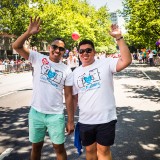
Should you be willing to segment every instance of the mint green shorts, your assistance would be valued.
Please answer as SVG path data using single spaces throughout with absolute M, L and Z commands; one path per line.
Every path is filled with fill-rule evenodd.
M 44 141 L 45 135 L 46 135 L 46 131 L 48 131 L 49 136 L 52 142 L 52 143 L 57 144 L 63 144 L 65 141 L 65 119 L 64 114 L 44 114 L 37 111 L 31 107 L 29 114 L 29 138 L 30 142 L 35 143 L 36 143 Z

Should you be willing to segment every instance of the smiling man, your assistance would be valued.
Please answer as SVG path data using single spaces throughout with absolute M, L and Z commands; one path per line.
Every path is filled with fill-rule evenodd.
M 33 94 L 31 102 L 31 106 L 29 114 L 29 139 L 32 143 L 31 160 L 40 160 L 41 156 L 41 152 L 43 145 L 45 136 L 47 131 L 52 142 L 57 156 L 57 160 L 67 160 L 66 151 L 64 147 L 65 137 L 65 122 L 63 100 L 63 90 L 64 88 L 65 99 L 68 117 L 68 121 L 66 126 L 66 130 L 70 135 L 74 130 L 74 117 L 72 96 L 73 74 L 70 68 L 66 65 L 61 62 L 61 58 L 65 52 L 65 43 L 63 39 L 59 38 L 54 39 L 49 48 L 49 56 L 42 55 L 36 51 L 30 50 L 24 47 L 24 42 L 31 36 L 40 32 L 40 18 L 35 18 L 33 21 L 31 17 L 29 26 L 26 32 L 19 37 L 12 45 L 13 49 L 14 49 L 23 57 L 31 62 L 34 69 L 33 78 Z
M 82 65 L 77 68 L 73 71 L 74 77 L 73 93 L 74 101 L 74 108 L 76 108 L 78 102 L 79 110 L 79 121 L 76 127 L 76 134 L 79 127 L 79 132 L 83 147 L 84 145 L 86 149 L 86 160 L 112 160 L 111 152 L 109 147 L 114 144 L 115 134 L 115 129 L 117 120 L 116 111 L 113 82 L 113 77 L 114 73 L 121 71 L 125 68 L 130 64 L 132 60 L 130 52 L 121 34 L 121 31 L 117 25 L 112 25 L 110 35 L 115 38 L 120 49 L 121 54 L 120 58 L 106 58 L 98 60 L 95 60 L 95 55 L 96 51 L 95 50 L 94 43 L 90 40 L 85 39 L 80 42 L 78 47 L 79 55 Z M 76 143 L 76 137 L 75 140 Z

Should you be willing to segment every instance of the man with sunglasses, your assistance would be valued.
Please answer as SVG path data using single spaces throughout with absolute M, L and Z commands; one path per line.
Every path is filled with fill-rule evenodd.
M 77 68 L 73 71 L 74 77 L 73 93 L 74 101 L 74 107 L 76 108 L 78 102 L 79 110 L 79 119 L 78 123 L 76 127 L 75 136 L 75 145 L 80 153 L 81 146 L 78 140 L 77 135 L 79 135 L 83 146 L 85 146 L 86 152 L 86 160 L 112 160 L 110 146 L 114 144 L 115 134 L 115 128 L 117 120 L 116 111 L 113 82 L 113 74 L 122 70 L 130 64 L 132 60 L 130 52 L 123 38 L 120 30 L 117 25 L 112 25 L 111 28 L 110 35 L 115 38 L 120 49 L 121 54 L 120 58 L 104 58 L 99 60 L 95 60 L 95 48 L 93 42 L 89 40 L 83 40 L 80 42 L 78 47 L 79 55 L 82 65 Z
M 66 127 L 66 131 L 70 134 L 74 131 L 74 118 L 73 105 L 72 94 L 73 78 L 73 74 L 70 68 L 66 65 L 61 62 L 61 58 L 65 52 L 65 43 L 62 38 L 58 38 L 54 39 L 49 48 L 49 56 L 42 55 L 36 51 L 30 50 L 24 46 L 25 41 L 31 36 L 40 32 L 40 18 L 35 18 L 34 21 L 31 17 L 29 26 L 26 32 L 19 37 L 12 45 L 13 49 L 14 49 L 23 57 L 31 62 L 34 68 L 33 79 L 33 94 L 31 102 L 31 108 L 29 114 L 29 139 L 32 143 L 31 160 L 40 160 L 42 147 L 43 147 L 44 139 L 47 130 L 52 143 L 58 160 L 67 160 L 66 151 L 64 147 L 65 137 L 65 122 L 63 100 L 63 88 L 64 90 L 64 94 L 65 98 L 66 108 L 68 116 Z

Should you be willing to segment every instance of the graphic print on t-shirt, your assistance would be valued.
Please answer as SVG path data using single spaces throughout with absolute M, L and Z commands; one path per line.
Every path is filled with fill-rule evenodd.
M 78 77 L 77 84 L 80 90 L 80 91 L 84 91 L 98 88 L 100 87 L 100 76 L 97 68 L 94 69 L 89 71 L 89 73 L 87 74 L 84 73 L 84 74 Z
M 60 86 L 57 84 L 60 84 L 63 77 L 63 73 L 61 71 L 53 69 L 49 64 L 49 63 L 46 58 L 43 58 L 42 61 L 43 65 L 41 67 L 41 81 L 46 82 L 48 82 L 56 88 L 58 89 Z

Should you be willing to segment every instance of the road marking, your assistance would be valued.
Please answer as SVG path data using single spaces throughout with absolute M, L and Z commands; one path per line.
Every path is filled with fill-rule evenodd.
M 160 92 L 160 89 L 156 83 L 143 71 L 142 72 L 151 82 Z
M 13 148 L 9 148 L 5 150 L 0 156 L 0 160 L 2 160 L 6 157 L 10 155 L 10 154 L 13 150 Z
M 0 98 L 14 93 L 18 91 L 14 91 L 4 94 L 0 95 Z
M 15 93 L 19 91 L 28 90 L 32 90 L 32 87 L 31 89 L 29 88 L 23 88 L 21 89 L 9 92 L 5 94 L 0 95 L 0 98 L 11 94 Z

